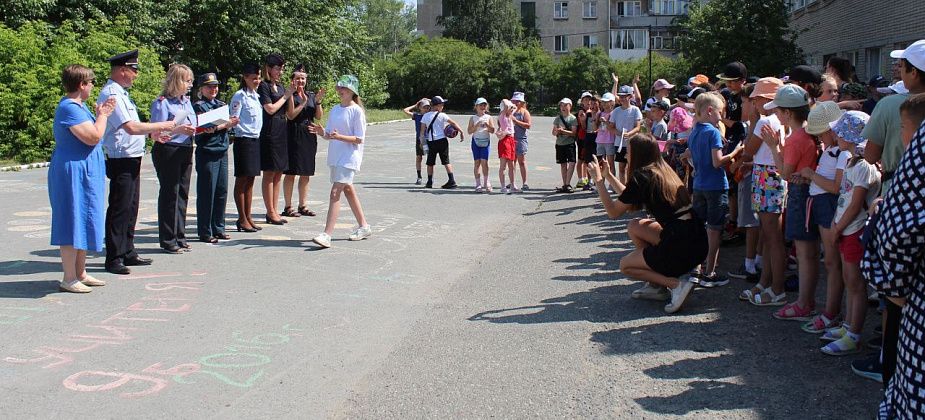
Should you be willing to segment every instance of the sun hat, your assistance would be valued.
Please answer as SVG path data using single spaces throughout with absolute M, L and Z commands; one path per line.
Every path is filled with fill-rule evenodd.
M 671 110 L 668 126 L 668 131 L 675 133 L 682 133 L 690 130 L 693 126 L 693 117 L 684 109 L 680 107 L 677 107 Z
M 890 53 L 890 57 L 896 59 L 906 59 L 911 64 L 918 69 L 925 71 L 925 39 L 915 42 L 905 49 L 901 50 L 894 50 Z
M 502 112 L 510 108 L 516 108 L 516 104 L 515 106 L 510 100 L 506 99 L 502 99 L 501 103 L 500 108 Z
M 619 88 L 617 95 L 620 96 L 626 96 L 631 95 L 635 92 L 634 91 L 632 87 L 627 85 L 624 85 Z
M 870 118 L 869 114 L 859 111 L 847 111 L 839 119 L 830 123 L 829 125 L 832 131 L 838 136 L 848 142 L 858 145 L 865 142 L 865 139 L 861 136 L 862 132 Z
M 559 104 L 563 104 L 564 103 L 570 105 L 574 104 L 573 103 L 571 99 L 567 98 L 562 98 L 559 102 Z
M 610 92 L 607 92 L 603 94 L 601 98 L 601 102 L 612 102 L 616 100 L 615 96 Z
M 787 108 L 795 108 L 809 105 L 809 97 L 806 91 L 797 85 L 791 84 L 780 87 L 772 101 L 764 105 L 764 110 L 769 110 L 780 107 Z
M 523 92 L 514 92 L 511 99 L 512 102 L 517 101 L 521 102 L 525 102 L 525 96 Z
M 676 85 L 671 84 L 664 79 L 657 79 L 653 85 L 653 90 L 669 89 L 673 89 Z
M 476 99 L 474 105 L 476 105 L 487 104 L 488 102 L 485 98 L 481 97 L 480 97 Z
M 804 130 L 811 135 L 819 135 L 830 130 L 830 124 L 838 120 L 845 112 L 839 108 L 838 104 L 832 101 L 823 101 L 815 104 L 809 113 L 807 119 L 807 124 Z
M 730 81 L 742 79 L 747 79 L 747 70 L 745 65 L 740 62 L 736 61 L 730 63 L 726 65 L 725 70 L 721 74 L 717 75 L 718 79 L 726 81 Z
M 343 75 L 337 80 L 336 87 L 341 87 L 349 89 L 355 94 L 359 95 L 359 82 L 355 75 Z
M 447 103 L 448 101 L 440 96 L 434 96 L 431 100 L 431 104 L 434 106 Z
M 766 77 L 758 80 L 750 96 L 750 98 L 760 97 L 773 100 L 776 93 L 784 84 L 783 80 L 773 77 Z
M 905 86 L 903 81 L 899 81 L 895 83 L 883 88 L 877 88 L 877 91 L 882 94 L 905 94 L 909 93 L 908 89 Z
M 799 65 L 792 68 L 788 74 L 788 82 L 792 82 L 816 84 L 822 84 L 822 74 L 814 68 L 807 65 Z

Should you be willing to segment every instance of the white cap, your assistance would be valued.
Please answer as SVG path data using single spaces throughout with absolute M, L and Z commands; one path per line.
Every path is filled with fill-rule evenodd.
M 905 59 L 919 70 L 925 71 L 925 40 L 919 40 L 912 44 L 904 50 L 894 50 L 890 53 L 890 57 L 896 59 Z
M 601 102 L 614 102 L 616 99 L 614 95 L 610 92 L 607 92 L 603 94 L 601 98 Z
M 586 97 L 593 97 L 593 96 L 590 92 L 586 91 L 580 95 L 580 99 L 584 99 Z
M 485 98 L 481 97 L 480 97 L 476 99 L 475 104 L 476 105 L 487 104 L 488 102 Z
M 909 93 L 908 89 L 904 85 L 904 81 L 899 81 L 889 86 L 881 88 L 877 88 L 877 91 L 882 94 L 905 94 Z
M 567 104 L 572 105 L 573 103 L 571 99 L 567 98 L 564 98 L 559 101 L 559 104 Z
M 525 96 L 523 92 L 514 92 L 512 96 L 511 101 L 516 101 L 525 102 Z

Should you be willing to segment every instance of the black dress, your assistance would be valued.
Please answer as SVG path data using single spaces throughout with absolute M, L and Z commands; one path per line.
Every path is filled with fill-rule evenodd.
M 261 170 L 281 172 L 286 170 L 288 166 L 288 145 L 286 109 L 285 104 L 275 114 L 270 114 L 263 110 L 263 124 L 259 139 L 260 145 Z M 258 88 L 258 94 L 262 105 L 274 103 L 285 95 L 285 87 L 280 83 L 275 84 L 275 93 L 271 82 L 262 81 Z
M 308 124 L 313 122 L 316 110 L 315 97 L 314 93 L 307 93 L 307 99 L 308 103 L 297 116 L 288 122 L 288 153 L 289 157 L 288 168 L 284 173 L 290 175 L 311 176 L 315 174 L 315 161 L 317 150 L 317 135 L 308 132 Z M 296 95 L 293 95 L 292 99 L 296 108 L 304 101 Z

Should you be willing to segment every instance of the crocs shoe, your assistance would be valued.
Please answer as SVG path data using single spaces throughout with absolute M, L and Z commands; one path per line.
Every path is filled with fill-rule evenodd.
M 817 315 L 811 320 L 801 326 L 802 330 L 808 333 L 817 334 L 823 334 L 826 330 L 839 325 L 837 316 L 829 318 L 827 314 L 824 312 Z
M 663 287 L 655 286 L 649 283 L 645 283 L 643 287 L 632 292 L 631 297 L 635 299 L 646 300 L 666 301 L 671 299 L 671 293 L 667 288 Z
M 771 315 L 776 319 L 795 321 L 809 321 L 815 314 L 814 308 L 801 308 L 797 302 L 793 302 L 786 305 Z
M 859 350 L 859 342 L 850 336 L 851 335 L 846 334 L 838 340 L 829 343 L 820 349 L 823 353 L 834 356 L 843 356 L 857 353 Z

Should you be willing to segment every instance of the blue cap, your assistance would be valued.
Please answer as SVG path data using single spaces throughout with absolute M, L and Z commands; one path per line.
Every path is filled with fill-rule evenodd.
M 627 85 L 624 85 L 619 88 L 618 92 L 618 96 L 622 96 L 633 95 L 634 91 L 632 87 Z

